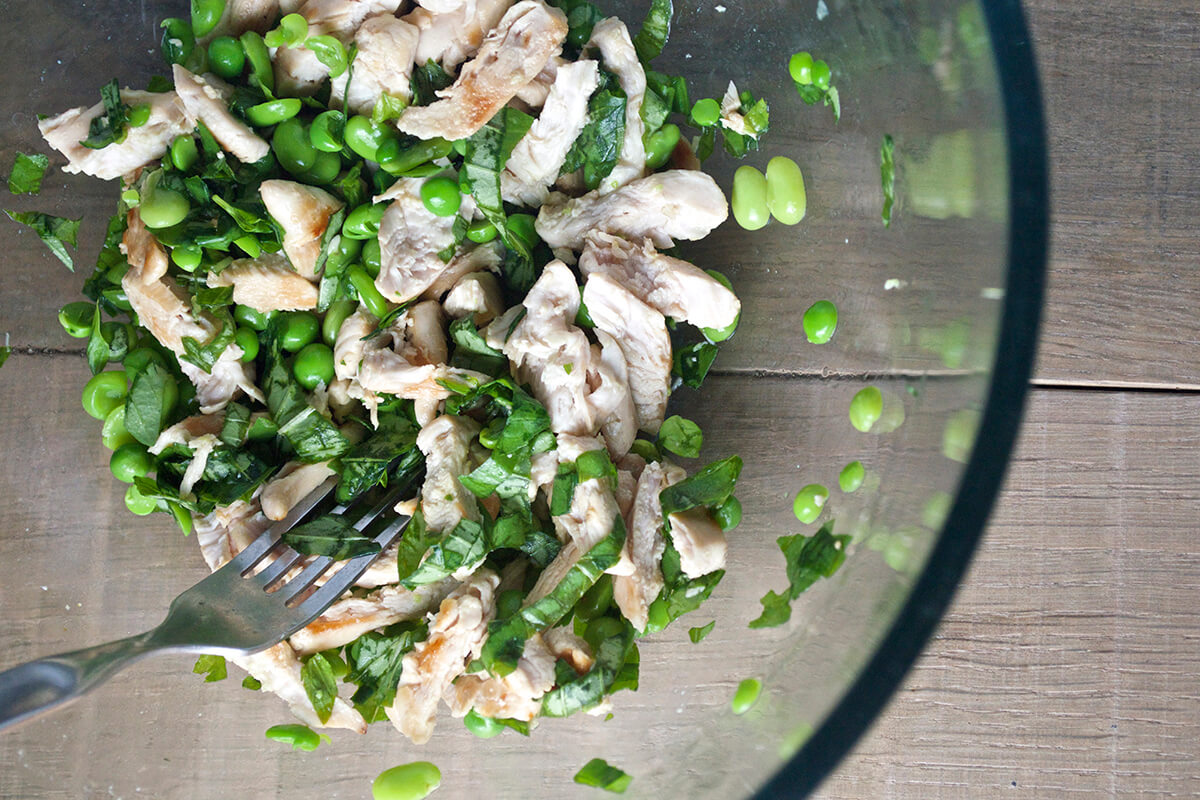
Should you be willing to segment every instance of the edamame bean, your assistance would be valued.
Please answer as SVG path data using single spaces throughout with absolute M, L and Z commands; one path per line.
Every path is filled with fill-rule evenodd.
M 362 247 L 360 260 L 366 270 L 373 278 L 377 278 L 381 269 L 381 249 L 378 237 L 373 237 L 365 241 Z
M 357 293 L 360 299 L 370 312 L 378 318 L 383 318 L 389 311 L 389 304 L 376 287 L 373 280 L 361 265 L 353 265 L 347 271 L 347 278 Z
M 280 166 L 294 175 L 303 175 L 316 164 L 317 151 L 311 144 L 308 133 L 301 121 L 294 117 L 278 125 L 272 135 L 272 149 Z
M 828 90 L 831 84 L 831 70 L 828 64 L 822 60 L 817 60 L 813 62 L 811 73 L 812 79 L 812 84 L 819 89 L 824 90 Z
M 877 387 L 869 386 L 857 392 L 851 401 L 849 408 L 849 418 L 853 427 L 860 432 L 869 432 L 880 419 L 883 409 L 883 398 L 882 393 Z
M 139 207 L 140 217 L 147 228 L 157 229 L 170 227 L 183 221 L 190 209 L 189 203 L 184 195 L 172 189 L 160 187 L 161 173 L 156 171 L 147 180 Z
M 696 102 L 692 110 L 691 116 L 694 123 L 700 127 L 708 127 L 716 124 L 719 120 L 721 115 L 721 111 L 719 103 L 715 100 L 710 98 L 705 98 Z
M 594 585 L 588 589 L 576 604 L 574 611 L 576 617 L 585 621 L 590 621 L 606 613 L 613 602 L 613 586 L 611 576 L 604 573 Z
M 192 272 L 200 266 L 203 258 L 203 252 L 202 248 L 194 244 L 186 244 L 173 247 L 170 254 L 172 262 L 186 271 Z
M 199 159 L 199 152 L 194 138 L 190 135 L 180 135 L 173 140 L 170 146 L 170 159 L 175 168 L 183 172 L 189 172 Z
M 742 516 L 742 507 L 739 500 L 735 497 L 731 496 L 714 512 L 714 518 L 723 531 L 729 531 L 736 527 L 740 523 Z
M 127 509 L 132 513 L 139 516 L 145 516 L 157 510 L 158 505 L 158 501 L 152 497 L 147 497 L 140 492 L 135 485 L 129 485 L 125 493 L 124 500 Z
M 372 784 L 372 800 L 423 800 L 441 784 L 441 772 L 433 763 L 421 761 L 391 768 L 380 774 Z
M 250 328 L 260 332 L 266 329 L 270 321 L 275 315 L 276 312 L 260 312 L 246 305 L 234 305 L 233 316 L 238 325 Z
M 146 447 L 136 442 L 121 445 L 116 449 L 110 459 L 110 470 L 117 480 L 127 483 L 133 483 L 135 477 L 146 477 L 154 466 L 153 459 L 148 452 Z
M 266 127 L 278 124 L 295 116 L 299 113 L 302 107 L 301 100 L 294 98 L 283 98 L 269 101 L 252 106 L 246 110 L 247 119 L 254 125 L 258 127 Z
M 65 332 L 73 338 L 86 338 L 90 336 L 95 309 L 95 305 L 89 302 L 80 301 L 65 304 L 58 313 L 58 319 Z
M 366 203 L 354 209 L 346 216 L 342 229 L 342 235 L 349 238 L 365 240 L 377 237 L 382 217 L 387 208 L 386 204 L 374 204 Z
M 210 71 L 225 79 L 233 79 L 241 75 L 245 66 L 245 54 L 239 41 L 231 36 L 220 36 L 215 38 L 209 43 L 207 52 Z
M 267 90 L 273 92 L 275 87 L 274 73 L 269 50 L 265 44 L 261 35 L 254 31 L 247 31 L 238 38 L 250 68 L 250 83 L 252 87 L 256 82 Z
M 122 445 L 136 441 L 132 435 L 128 433 L 124 425 L 125 410 L 123 405 L 118 405 L 110 411 L 104 419 L 101 435 L 104 446 L 109 449 L 114 451 Z
M 795 82 L 802 85 L 808 85 L 812 83 L 812 69 L 814 61 L 810 53 L 801 51 L 795 54 L 790 58 L 788 67 L 790 75 Z
M 197 37 L 204 37 L 213 31 L 219 22 L 225 10 L 226 0 L 191 0 L 191 21 L 193 33 Z
M 765 176 L 753 166 L 743 165 L 736 170 L 734 177 L 731 204 L 734 217 L 738 224 L 746 230 L 755 231 L 765 227 L 771 218 L 767 202 L 767 182 Z
M 144 370 L 152 363 L 165 368 L 166 362 L 162 355 L 156 350 L 147 346 L 140 346 L 129 351 L 122 361 L 122 365 L 127 377 L 131 379 Z
M 268 32 L 264 37 L 265 44 L 269 47 L 292 47 L 303 43 L 308 36 L 308 20 L 299 13 L 289 13 L 281 18 L 276 28 Z
M 400 175 L 411 171 L 435 159 L 448 156 L 453 150 L 453 143 L 439 137 L 426 140 L 422 140 L 405 148 L 401 147 L 398 139 L 392 138 L 380 146 L 377 153 L 377 159 L 382 169 L 393 175 Z
M 195 47 L 195 38 L 190 23 L 178 18 L 165 18 L 160 26 L 163 30 L 160 47 L 164 59 L 169 63 L 173 64 L 185 62 L 192 54 Z
M 818 518 L 829 497 L 829 490 L 821 484 L 809 484 L 801 489 L 797 494 L 793 504 L 794 514 L 799 521 L 805 524 L 810 524 Z
M 479 714 L 476 710 L 472 709 L 464 718 L 464 725 L 475 737 L 482 739 L 491 739 L 503 733 L 503 726 L 494 719 Z
M 802 173 L 798 165 L 790 158 L 782 157 L 774 157 L 769 161 L 766 173 L 767 191 L 767 207 L 773 217 L 785 225 L 795 225 L 804 218 L 806 211 L 806 192 Z
M 317 151 L 317 157 L 314 166 L 301 177 L 307 183 L 317 185 L 326 185 L 332 183 L 337 177 L 341 170 L 341 159 L 338 154 L 321 151 Z
M 430 213 L 440 217 L 451 217 L 457 214 L 462 199 L 457 181 L 447 176 L 438 176 L 427 179 L 421 186 L 420 193 L 424 206 Z
M 525 595 L 519 590 L 513 589 L 509 589 L 501 592 L 497 598 L 497 604 L 496 616 L 501 619 L 509 617 L 517 613 L 520 609 Z
M 315 340 L 319 332 L 319 324 L 315 316 L 309 312 L 295 311 L 284 314 L 284 322 L 279 339 L 281 348 L 286 351 L 296 353 Z
M 646 167 L 651 170 L 657 170 L 666 164 L 682 136 L 680 130 L 676 125 L 668 123 L 650 136 L 646 144 Z
M 149 120 L 151 113 L 151 106 L 144 104 L 132 106 L 127 117 L 127 124 L 132 128 L 136 128 L 144 126 Z
M 472 242 L 483 244 L 494 240 L 498 233 L 496 227 L 488 219 L 481 219 L 473 222 L 469 225 L 466 236 Z
M 339 153 L 344 145 L 344 132 L 346 124 L 346 114 L 339 110 L 329 110 L 318 114 L 311 124 L 309 130 L 310 142 L 314 148 L 323 152 Z
M 740 310 L 733 323 L 723 329 L 701 328 L 702 333 L 711 343 L 717 343 L 728 340 L 734 334 L 740 321 Z M 705 271 L 732 292 L 732 284 L 726 276 L 718 271 L 710 269 Z
M 663 599 L 659 598 L 652 602 L 648 609 L 647 623 L 645 633 L 649 634 L 663 630 L 670 624 L 670 617 L 668 605 Z
M 378 150 L 385 141 L 397 138 L 396 134 L 382 125 L 376 125 L 367 116 L 355 115 L 347 119 L 344 130 L 344 138 L 346 146 L 352 151 L 363 158 L 372 161 L 378 162 Z
M 331 347 L 336 343 L 337 335 L 344 321 L 355 311 L 356 305 L 353 300 L 343 299 L 332 303 L 322 322 L 322 340 Z
M 828 343 L 834 335 L 838 324 L 838 311 L 835 305 L 830 301 L 822 300 L 816 302 L 805 311 L 802 322 L 806 337 L 810 343 L 819 344 Z
M 731 701 L 731 708 L 735 715 L 744 715 L 755 705 L 761 695 L 762 687 L 762 681 L 757 678 L 748 678 L 739 683 Z
M 128 391 L 128 386 L 125 372 L 117 370 L 101 372 L 91 378 L 84 386 L 81 397 L 81 402 L 85 411 L 95 419 L 102 420 L 115 408 L 123 403 Z
M 257 334 L 254 330 L 244 327 L 239 327 L 236 332 L 235 337 L 235 343 L 242 351 L 242 355 L 239 360 L 245 363 L 254 361 L 258 354 L 260 345 Z
M 304 43 L 305 47 L 316 55 L 317 59 L 329 69 L 330 78 L 336 78 L 345 73 L 349 66 L 349 55 L 345 47 L 340 40 L 330 35 L 309 36 Z
M 865 469 L 861 461 L 856 460 L 849 463 L 842 469 L 839 475 L 839 487 L 845 493 L 852 493 L 861 488 L 865 478 Z
M 332 349 L 323 343 L 314 342 L 307 345 L 297 353 L 293 366 L 293 373 L 302 387 L 311 391 L 322 385 L 327 386 L 332 382 L 334 374 L 334 358 Z

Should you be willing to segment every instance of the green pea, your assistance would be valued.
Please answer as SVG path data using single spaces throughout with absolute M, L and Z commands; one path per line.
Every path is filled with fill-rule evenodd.
M 775 157 L 769 161 L 766 173 L 768 210 L 778 221 L 786 225 L 795 225 L 804 218 L 806 211 L 806 192 L 802 173 L 798 165 L 791 158 Z
M 273 68 L 269 49 L 264 42 L 262 36 L 254 31 L 247 31 L 238 38 L 250 68 L 250 82 L 252 86 L 257 83 L 270 92 L 274 91 L 275 85 Z
M 128 510 L 132 513 L 139 516 L 145 516 L 157 510 L 158 502 L 155 498 L 147 497 L 140 492 L 134 484 L 127 487 L 124 497 L 124 501 Z
M 347 214 L 342 227 L 342 235 L 349 238 L 365 240 L 377 237 L 382 218 L 387 208 L 386 204 L 374 204 L 366 203 L 354 209 Z
M 856 393 L 852 399 L 849 408 L 849 415 L 850 421 L 854 428 L 861 432 L 869 432 L 880 419 L 883 409 L 883 400 L 882 393 L 877 387 L 868 386 Z
M 378 162 L 378 150 L 385 141 L 398 137 L 390 128 L 373 123 L 370 118 L 360 115 L 351 116 L 346 122 L 344 130 L 344 138 L 346 146 L 352 151 L 366 160 Z
M 473 708 L 464 718 L 464 725 L 475 737 L 482 739 L 490 739 L 500 735 L 505 727 L 492 718 L 481 715 Z
M 207 52 L 210 70 L 219 76 L 226 79 L 234 79 L 241 75 L 245 66 L 245 54 L 239 41 L 231 36 L 220 36 L 215 38 L 209 43 Z
M 110 459 L 110 469 L 113 475 L 121 482 L 132 483 L 135 477 L 145 477 L 154 467 L 153 459 L 148 452 L 146 447 L 138 443 L 134 442 L 121 445 L 116 449 Z
M 439 137 L 426 140 L 422 140 L 406 147 L 401 147 L 399 140 L 392 138 L 382 144 L 377 151 L 377 159 L 382 169 L 394 176 L 407 173 L 435 159 L 446 157 L 453 151 L 453 143 Z
M 466 235 L 470 241 L 481 244 L 489 242 L 494 240 L 498 234 L 495 225 L 486 219 L 473 221 L 469 226 Z
M 95 375 L 86 383 L 82 392 L 81 400 L 84 410 L 95 419 L 102 420 L 115 408 L 123 403 L 128 392 L 128 388 L 125 371 L 104 371 Z
M 733 323 L 723 329 L 701 328 L 702 332 L 709 341 L 713 343 L 717 343 L 725 341 L 732 337 L 740 321 L 740 310 Z M 732 285 L 727 276 L 716 270 L 709 269 L 705 271 L 712 277 L 732 292 L 733 290 Z
M 321 152 L 340 153 L 344 146 L 344 133 L 346 122 L 346 114 L 339 110 L 327 110 L 317 115 L 309 127 L 309 136 L 311 145 Z
M 123 368 L 126 374 L 130 379 L 143 371 L 152 363 L 165 368 L 166 362 L 163 356 L 156 350 L 148 346 L 140 346 L 129 351 L 122 361 Z
M 806 310 L 803 316 L 803 326 L 808 342 L 816 344 L 824 344 L 829 342 L 834 335 L 838 322 L 838 311 L 835 305 L 830 301 L 822 300 L 815 303 Z
M 742 516 L 742 507 L 740 501 L 735 497 L 731 496 L 720 506 L 714 511 L 714 518 L 723 531 L 729 531 L 736 527 L 740 523 Z
M 58 313 L 58 319 L 65 332 L 73 338 L 86 338 L 90 337 L 95 308 L 94 304 L 82 301 L 65 304 Z
M 104 446 L 111 450 L 115 450 L 125 444 L 137 441 L 128 432 L 124 425 L 125 410 L 124 405 L 118 405 L 110 411 L 104 419 L 101 435 Z
M 762 681 L 757 678 L 748 678 L 739 683 L 732 698 L 731 705 L 732 710 L 735 715 L 744 715 L 755 705 L 761 695 L 762 687 Z
M 235 305 L 233 311 L 234 320 L 238 323 L 239 327 L 247 327 L 253 330 L 261 332 L 265 330 L 276 312 L 260 312 L 246 305 Z
M 587 642 L 594 652 L 598 650 L 601 644 L 608 639 L 621 633 L 624 628 L 624 623 L 610 616 L 601 616 L 588 623 L 583 639 Z
M 183 172 L 189 172 L 199 159 L 199 152 L 194 138 L 190 135 L 180 135 L 173 140 L 170 146 L 169 153 L 170 159 L 175 168 Z
M 812 84 L 819 89 L 824 90 L 828 90 L 831 84 L 831 70 L 828 64 L 822 60 L 815 60 L 811 69 Z
M 952 503 L 952 498 L 948 493 L 940 491 L 930 496 L 922 508 L 922 524 L 933 530 L 940 529 L 949 514 Z
M 720 104 L 716 100 L 709 98 L 705 98 L 696 102 L 692 110 L 691 117 L 694 123 L 700 127 L 707 127 L 715 125 L 719 121 L 721 114 Z
M 429 762 L 415 762 L 391 768 L 380 774 L 372 784 L 372 800 L 421 800 L 437 789 L 441 782 L 441 773 L 435 765 Z
M 845 493 L 852 493 L 861 488 L 865 478 L 865 469 L 861 461 L 856 460 L 849 463 L 842 469 L 839 475 L 839 487 Z
M 140 201 L 140 196 L 137 190 L 130 188 L 122 191 L 120 195 L 121 202 L 125 203 L 129 207 L 135 207 Z
M 321 744 L 322 740 L 328 740 L 328 737 L 318 734 L 303 724 L 286 724 L 272 726 L 266 730 L 265 735 L 268 739 L 285 743 L 291 745 L 293 749 L 305 752 L 310 752 L 314 750 Z
M 239 360 L 245 363 L 254 361 L 258 354 L 259 350 L 259 340 L 256 332 L 250 328 L 240 327 L 236 330 L 235 339 L 235 343 L 242 351 L 242 355 Z
M 295 353 L 301 350 L 316 339 L 320 326 L 315 316 L 309 312 L 297 311 L 295 312 L 287 312 L 284 316 L 284 322 L 280 336 L 280 346 L 286 351 Z
M 194 35 L 198 37 L 203 37 L 214 31 L 224 12 L 226 4 L 225 0 L 191 0 L 191 23 Z
M 795 82 L 802 85 L 808 85 L 812 83 L 812 69 L 814 61 L 810 53 L 801 51 L 795 54 L 790 58 L 788 68 L 790 75 Z
M 136 128 L 144 126 L 149 120 L 151 113 L 151 106 L 143 104 L 134 106 L 128 112 L 127 121 L 129 127 Z
M 975 440 L 980 420 L 980 413 L 973 409 L 963 409 L 952 415 L 944 428 L 942 450 L 944 457 L 957 462 L 965 463 L 969 457 Z
M 731 204 L 734 217 L 738 224 L 746 230 L 755 231 L 765 227 L 771 218 L 767 202 L 767 182 L 764 174 L 751 166 L 745 165 L 738 168 L 734 177 Z
M 178 18 L 165 18 L 160 25 L 163 30 L 160 47 L 164 60 L 171 64 L 184 63 L 192 54 L 195 47 L 195 38 L 190 23 Z
M 147 228 L 157 229 L 171 227 L 183 221 L 190 209 L 187 198 L 178 191 L 160 187 L 161 173 L 157 171 L 147 179 L 139 207 L 140 217 Z
M 252 106 L 246 110 L 246 117 L 254 125 L 258 127 L 267 127 L 278 124 L 297 115 L 302 107 L 302 102 L 295 98 L 283 98 L 265 102 Z
M 361 252 L 361 262 L 364 267 L 373 278 L 377 278 L 381 269 L 381 246 L 377 237 L 365 240 Z
M 605 614 L 611 606 L 613 601 L 613 586 L 611 576 L 604 573 L 585 593 L 576 604 L 574 611 L 577 618 L 587 621 L 597 618 Z
M 801 489 L 797 494 L 793 504 L 794 514 L 799 521 L 805 524 L 809 524 L 815 521 L 820 515 L 829 497 L 829 489 L 819 484 L 809 484 Z
M 361 265 L 353 265 L 347 271 L 347 277 L 360 299 L 370 312 L 378 318 L 383 318 L 390 310 L 388 302 L 376 287 L 374 281 Z
M 322 340 L 331 347 L 336 343 L 337 334 L 345 320 L 354 313 L 357 305 L 353 300 L 344 299 L 333 302 L 322 320 Z
M 669 607 L 665 600 L 658 598 L 651 603 L 648 609 L 647 625 L 645 631 L 647 634 L 661 631 L 665 629 L 670 623 Z
M 680 129 L 676 125 L 668 123 L 650 136 L 646 144 L 646 167 L 651 170 L 657 170 L 666 164 L 674 151 L 681 137 Z
M 511 617 L 519 611 L 522 605 L 524 598 L 524 593 L 519 590 L 513 589 L 509 589 L 501 592 L 497 598 L 497 605 L 496 616 L 501 619 Z
M 308 20 L 299 13 L 289 13 L 281 18 L 277 27 L 267 33 L 264 37 L 265 44 L 269 47 L 286 47 L 296 46 L 303 43 L 308 36 Z
M 307 345 L 297 353 L 293 366 L 293 372 L 298 382 L 306 389 L 311 391 L 321 386 L 327 386 L 332 382 L 335 371 L 334 366 L 334 357 L 332 349 L 327 344 L 314 342 Z
M 450 217 L 457 214 L 462 199 L 457 181 L 447 176 L 438 176 L 427 179 L 421 186 L 420 193 L 424 206 L 430 213 L 440 217 Z
M 522 243 L 527 249 L 532 250 L 540 240 L 535 228 L 536 218 L 528 214 L 513 214 L 508 217 L 506 224 L 508 237 Z
M 192 272 L 198 268 L 202 262 L 203 258 L 203 252 L 202 248 L 194 244 L 186 244 L 173 247 L 170 253 L 172 262 L 186 271 Z
M 332 183 L 337 177 L 341 170 L 341 157 L 337 154 L 322 151 L 318 151 L 316 161 L 313 167 L 301 177 L 307 183 L 317 185 L 326 185 Z
M 280 166 L 292 174 L 302 175 L 316 164 L 317 150 L 311 145 L 307 131 L 302 121 L 294 117 L 278 125 L 272 135 L 272 149 Z

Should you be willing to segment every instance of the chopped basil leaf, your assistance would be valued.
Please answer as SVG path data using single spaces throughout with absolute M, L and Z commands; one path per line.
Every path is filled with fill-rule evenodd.
M 801 534 L 779 537 L 777 541 L 787 563 L 788 588 L 782 595 L 770 590 L 761 600 L 763 610 L 762 615 L 748 625 L 752 628 L 772 627 L 788 622 L 791 614 L 791 603 L 820 578 L 832 576 L 845 560 L 846 548 L 851 538 L 847 535 L 832 535 L 833 520 L 824 524 L 811 538 Z
M 496 376 L 508 373 L 508 361 L 504 354 L 488 346 L 483 336 L 476 327 L 469 316 L 451 323 L 449 330 L 451 339 L 456 346 L 450 362 L 452 366 L 473 370 Z
M 725 570 L 718 570 L 691 580 L 681 570 L 679 553 L 669 541 L 660 560 L 665 584 L 654 604 L 660 604 L 665 614 L 661 620 L 649 622 L 644 633 L 648 634 L 660 631 L 679 617 L 697 609 L 706 601 L 725 574 Z
M 743 92 L 741 96 L 742 102 L 739 111 L 743 116 L 747 135 L 736 132 L 721 124 L 721 128 L 726 152 L 737 158 L 743 158 L 750 152 L 758 150 L 760 137 L 769 130 L 769 107 L 765 98 L 755 100 L 749 92 Z
M 683 384 L 695 389 L 700 389 L 719 351 L 717 346 L 707 342 L 700 342 L 690 346 L 677 348 L 674 353 L 672 373 L 681 379 Z
M 424 64 L 414 67 L 410 81 L 413 98 L 412 105 L 419 106 L 429 105 L 438 99 L 436 92 L 449 86 L 455 81 L 441 66 L 431 59 Z
M 205 682 L 215 682 L 223 680 L 227 677 L 227 667 L 225 658 L 219 655 L 205 654 L 198 657 L 193 668 L 193 673 L 205 675 Z
M 85 351 L 89 368 L 93 375 L 98 374 L 107 364 L 111 351 L 110 345 L 103 332 L 103 325 L 99 305 L 94 307 L 92 325 Z
M 274 228 L 261 201 L 256 202 L 242 201 L 238 204 L 229 203 L 219 195 L 213 194 L 210 199 L 228 214 L 243 232 L 250 233 L 270 234 L 274 233 Z
M 250 675 L 246 675 L 243 679 L 241 684 L 243 688 L 253 691 L 261 690 L 262 686 L 262 682 Z
M 397 546 L 397 560 L 398 564 L 397 579 L 411 575 L 417 570 L 427 550 L 437 542 L 439 537 L 429 532 L 419 507 L 413 515 Z
M 240 447 L 246 442 L 251 424 L 249 408 L 239 403 L 231 402 L 225 408 L 222 428 L 218 437 L 225 445 L 236 448 Z
M 204 472 L 194 488 L 194 492 L 200 500 L 218 505 L 228 505 L 238 500 L 248 499 L 255 489 L 269 478 L 276 469 L 249 451 L 226 447 L 218 447 L 211 452 L 205 464 Z
M 543 697 L 542 715 L 549 717 L 565 717 L 594 706 L 602 700 L 605 694 L 612 686 L 626 663 L 634 641 L 634 631 L 630 623 L 624 622 L 621 632 L 601 642 L 595 654 L 595 662 L 590 670 L 582 676 L 574 676 L 569 680 L 562 682 Z
M 895 199 L 895 186 L 894 139 L 890 134 L 885 134 L 883 138 L 880 151 L 881 165 L 880 169 L 882 190 L 883 194 L 882 220 L 885 227 L 890 227 Z
M 694 422 L 676 415 L 669 417 L 662 423 L 658 437 L 658 444 L 660 448 L 685 458 L 694 458 L 699 456 L 703 443 L 703 435 L 699 426 Z
M 690 640 L 695 644 L 702 642 L 715 627 L 715 620 L 703 626 L 690 628 L 688 632 Z
M 414 572 L 404 577 L 401 583 L 404 587 L 411 589 L 441 580 L 457 570 L 472 568 L 482 562 L 490 550 L 490 538 L 488 528 L 483 524 L 464 518 L 441 540 L 428 549 L 427 554 Z M 488 520 L 485 513 L 484 520 Z
M 301 555 L 316 556 L 325 556 L 337 561 L 380 551 L 380 545 L 371 538 L 363 534 L 341 516 L 327 515 L 297 526 L 281 535 L 281 540 Z
M 261 381 L 269 412 L 279 427 L 279 432 L 292 446 L 299 460 L 310 463 L 331 459 L 342 455 L 351 449 L 350 443 L 333 424 L 308 403 L 306 394 L 296 381 L 292 372 L 284 360 L 279 342 L 280 330 L 285 321 L 281 315 L 273 320 L 264 335 L 264 376 Z
M 92 149 L 101 149 L 112 143 L 121 143 L 127 134 L 127 124 L 130 107 L 122 101 L 118 82 L 115 78 L 100 89 L 103 108 L 103 112 L 90 121 L 88 137 L 80 142 L 82 146 Z
M 17 212 L 5 210 L 6 214 L 14 221 L 30 227 L 57 258 L 65 264 L 70 270 L 74 271 L 73 259 L 66 249 L 66 244 L 74 248 L 81 219 L 69 219 L 38 212 Z
M 681 76 L 671 76 L 648 69 L 646 71 L 647 88 L 663 99 L 674 113 L 689 114 L 691 110 L 691 105 L 686 80 Z
M 165 389 L 167 382 L 175 380 L 163 367 L 152 361 L 146 368 L 136 373 L 133 377 L 125 403 L 124 422 L 126 430 L 139 442 L 148 447 L 153 445 L 166 423 L 171 409 L 167 404 L 171 400 Z
M 368 724 L 386 718 L 384 708 L 392 705 L 403 667 L 403 658 L 416 644 L 427 637 L 427 626 L 420 622 L 406 622 L 363 634 L 347 647 L 347 656 L 352 668 L 346 681 L 358 686 L 351 699 Z
M 660 494 L 664 517 L 700 506 L 719 507 L 731 496 L 742 467 L 742 460 L 737 456 L 731 456 L 720 461 L 712 463 L 686 479 L 664 489 Z
M 404 99 L 384 92 L 380 96 L 372 110 L 371 119 L 374 124 L 379 125 L 390 120 L 399 118 L 408 105 Z
M 391 310 L 378 320 L 374 328 L 366 335 L 362 337 L 361 341 L 369 341 L 381 335 L 386 331 L 412 306 L 415 301 L 410 301 Z
M 9 345 L 0 346 L 0 367 L 2 367 L 6 362 L 11 354 L 12 349 Z
M 661 53 L 669 37 L 673 10 L 672 0 L 652 0 L 651 6 L 638 33 L 632 40 L 639 59 L 646 64 Z
M 17 152 L 15 158 L 15 162 L 8 179 L 8 186 L 10 193 L 35 195 L 40 192 L 41 184 L 49 163 L 48 157 L 43 154 L 28 154 Z
M 337 681 L 334 675 L 332 665 L 322 653 L 315 653 L 306 660 L 301 669 L 301 680 L 308 698 L 323 725 L 330 719 L 337 694 Z
M 624 139 L 627 100 L 616 78 L 607 72 L 602 72 L 602 88 L 591 96 L 588 105 L 588 119 L 581 133 L 572 146 L 561 169 L 562 175 L 582 169 L 585 182 L 589 189 L 596 189 L 611 173 L 619 159 Z
M 381 415 L 378 429 L 369 437 L 353 447 L 339 459 L 340 471 L 340 481 L 337 491 L 338 501 L 344 503 L 353 500 L 375 486 L 387 484 L 390 463 L 403 456 L 402 464 L 396 472 L 407 475 L 417 473 L 423 466 L 423 456 L 415 446 L 418 429 L 410 420 L 399 414 Z
M 527 259 L 531 255 L 525 243 L 508 231 L 501 193 L 501 175 L 514 147 L 530 128 L 533 118 L 517 109 L 505 107 L 466 141 L 461 180 L 486 218 L 497 228 L 510 250 L 515 250 Z
M 583 785 L 600 788 L 615 793 L 625 793 L 632 780 L 632 776 L 617 768 L 610 765 L 602 759 L 596 758 L 588 762 L 574 777 L 574 782 Z

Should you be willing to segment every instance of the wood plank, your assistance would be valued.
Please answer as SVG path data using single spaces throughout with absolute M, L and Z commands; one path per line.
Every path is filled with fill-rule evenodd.
M 929 648 L 875 727 L 817 794 L 823 800 L 888 796 L 897 800 L 1014 797 L 1183 797 L 1200 793 L 1199 609 L 1194 600 L 1200 585 L 1200 554 L 1195 543 L 1200 507 L 1200 397 L 1149 393 L 1121 394 L 1039 391 L 1035 395 L 1005 489 L 974 566 Z

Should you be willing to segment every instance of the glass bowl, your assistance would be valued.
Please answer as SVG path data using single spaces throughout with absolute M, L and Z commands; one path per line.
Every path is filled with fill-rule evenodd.
M 1046 177 L 1040 106 L 1030 44 L 1018 2 L 816 0 L 703 3 L 677 1 L 673 37 L 655 67 L 688 78 L 693 98 L 722 96 L 730 80 L 771 102 L 771 131 L 745 162 L 763 168 L 771 155 L 788 155 L 805 170 L 809 208 L 802 224 L 747 232 L 730 220 L 706 241 L 682 248 L 686 258 L 727 273 L 745 304 L 740 330 L 718 359 L 703 393 L 681 389 L 672 409 L 703 425 L 706 461 L 739 452 L 746 464 L 738 491 L 745 517 L 730 539 L 729 570 L 710 603 L 662 633 L 641 640 L 641 688 L 615 696 L 613 716 L 545 720 L 527 740 L 513 733 L 482 742 L 444 713 L 431 744 L 415 748 L 385 724 L 361 737 L 340 731 L 315 753 L 298 753 L 263 738 L 264 728 L 290 719 L 280 701 L 240 689 L 238 676 L 209 685 L 180 657 L 143 662 L 66 710 L 0 735 L 0 795 L 28 797 L 363 797 L 375 774 L 415 759 L 434 761 L 445 775 L 439 797 L 523 798 L 597 795 L 571 780 L 585 762 L 598 756 L 632 774 L 630 797 L 799 796 L 816 786 L 875 716 L 919 651 L 948 602 L 978 539 L 1009 457 L 1034 353 L 1046 238 Z M 106 469 L 107 453 L 76 399 L 87 368 L 55 321 L 56 308 L 76 298 L 83 276 L 65 272 L 27 230 L 0 228 L 8 259 L 0 278 L 0 333 L 8 331 L 16 352 L 0 374 L 0 495 L 0 631 L 5 664 L 127 635 L 156 624 L 169 599 L 205 573 L 198 551 L 166 518 L 132 519 Z M 93 103 L 98 86 L 115 76 L 134 87 L 161 73 L 157 21 L 188 12 L 183 1 L 118 4 L 16 3 L 0 36 L 2 151 L 42 152 L 35 115 Z M 763 593 L 787 587 L 778 537 L 817 529 L 797 522 L 790 505 L 798 489 L 813 482 L 832 488 L 822 519 L 852 537 L 842 569 L 801 595 L 786 626 L 750 631 Z M 54 170 L 39 198 L 12 198 L 11 206 L 85 218 L 77 259 L 88 273 L 113 201 L 113 187 Z M 842 104 L 839 123 L 828 106 L 803 104 L 787 73 L 788 57 L 801 49 L 829 61 Z M 801 313 L 816 300 L 832 300 L 840 310 L 839 330 L 829 345 L 808 344 L 801 328 Z M 883 392 L 885 415 L 871 434 L 855 431 L 846 414 L 852 396 L 869 384 Z M 898 198 L 890 229 L 882 224 L 880 149 L 885 134 L 894 139 Z M 732 714 L 730 700 L 739 680 L 761 678 L 763 695 L 745 715 Z M 864 485 L 852 494 L 838 490 L 838 471 L 855 459 L 866 466 Z M 601 3 L 637 28 L 648 2 Z M 708 167 L 727 190 L 739 162 L 718 153 Z M 692 644 L 687 629 L 716 622 L 704 642 Z

